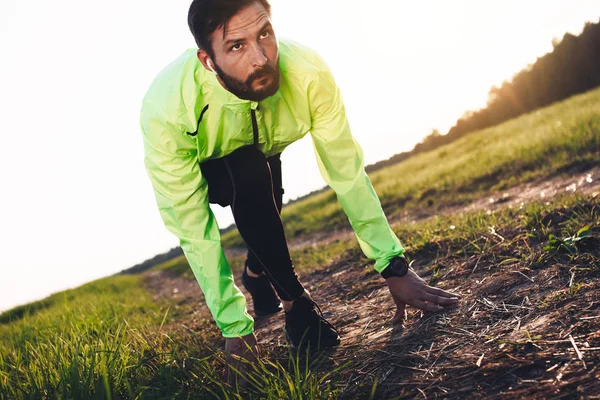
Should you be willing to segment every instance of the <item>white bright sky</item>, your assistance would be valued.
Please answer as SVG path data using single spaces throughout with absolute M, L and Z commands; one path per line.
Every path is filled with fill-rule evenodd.
M 99 2 L 75 0 L 0 0 L 0 110 L 2 133 L 0 149 L 0 269 L 0 311 L 124 269 L 177 245 L 177 240 L 163 227 L 143 165 L 143 152 L 138 120 L 141 99 L 155 74 L 185 49 L 195 45 L 185 22 L 190 0 L 106 0 Z M 364 148 L 367 164 L 410 149 L 435 127 L 444 133 L 467 110 L 484 106 L 490 86 L 500 83 L 551 49 L 551 41 L 568 31 L 578 35 L 585 21 L 599 21 L 600 1 L 488 1 L 306 0 L 300 1 L 272 0 L 276 33 L 316 48 L 330 65 L 343 92 L 353 133 Z M 284 186 L 288 200 L 323 186 L 308 138 L 290 147 L 283 155 Z M 222 228 L 232 222 L 229 209 L 214 209 Z

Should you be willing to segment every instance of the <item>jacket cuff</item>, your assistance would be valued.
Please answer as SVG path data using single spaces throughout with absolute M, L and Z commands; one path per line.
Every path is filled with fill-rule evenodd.
M 247 314 L 248 319 L 245 318 L 244 320 L 239 322 L 235 324 L 222 329 L 222 336 L 226 338 L 236 338 L 248 335 L 254 332 L 254 322 L 252 318 Z
M 393 258 L 397 256 L 402 256 L 405 252 L 404 248 L 398 253 L 389 255 L 383 258 L 377 259 L 374 268 L 378 273 L 381 273 L 388 266 L 389 266 L 390 262 Z

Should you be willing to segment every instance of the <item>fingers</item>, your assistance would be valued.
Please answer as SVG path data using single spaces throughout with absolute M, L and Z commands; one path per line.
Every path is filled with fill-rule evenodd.
M 424 289 L 429 293 L 442 297 L 449 298 L 461 298 L 461 295 L 449 292 L 439 288 L 428 286 Z
M 392 324 L 400 323 L 404 320 L 405 316 L 405 312 L 406 304 L 401 302 L 396 302 L 397 307 L 396 312 L 394 316 L 391 320 Z
M 443 307 L 433 304 L 429 303 L 425 303 L 425 302 L 421 300 L 415 299 L 412 305 L 417 308 L 427 311 L 432 312 L 437 312 L 442 311 L 445 309 Z
M 422 297 L 421 298 L 421 299 L 433 304 L 443 306 L 449 306 L 454 305 L 458 303 L 458 298 L 454 297 L 445 297 L 425 292 L 424 292 Z

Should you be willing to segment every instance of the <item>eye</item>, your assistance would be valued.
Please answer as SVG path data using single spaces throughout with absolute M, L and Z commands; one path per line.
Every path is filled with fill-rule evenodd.
M 270 34 L 268 30 L 266 30 L 262 32 L 260 36 L 260 39 L 264 39 L 270 36 Z
M 231 46 L 230 50 L 233 51 L 237 51 L 241 50 L 242 46 L 242 44 L 241 43 L 237 43 L 232 46 Z

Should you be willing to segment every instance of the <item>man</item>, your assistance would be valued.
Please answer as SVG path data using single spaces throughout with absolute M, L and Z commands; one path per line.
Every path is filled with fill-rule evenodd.
M 176 235 L 205 296 L 208 307 L 226 339 L 226 351 L 240 354 L 246 345 L 256 347 L 252 318 L 248 315 L 244 296 L 234 284 L 232 273 L 221 247 L 219 229 L 208 203 L 230 206 L 238 229 L 249 250 L 242 281 L 251 295 L 257 315 L 278 312 L 283 302 L 286 338 L 292 347 L 326 348 L 340 344 L 338 333 L 324 318 L 294 273 L 280 217 L 283 190 L 279 154 L 290 144 L 310 132 L 320 170 L 326 182 L 335 192 L 356 234 L 361 248 L 368 257 L 375 260 L 375 269 L 383 275 L 397 307 L 395 321 L 402 319 L 406 303 L 433 312 L 455 304 L 459 296 L 429 286 L 410 269 L 403 257 L 404 249 L 389 226 L 369 179 L 364 170 L 362 151 L 351 135 L 340 93 L 327 66 L 314 51 L 294 42 L 277 39 L 270 20 L 270 6 L 267 0 L 193 0 L 187 22 L 199 48 L 186 51 L 158 74 L 144 99 L 141 118 L 145 149 L 145 164 L 154 189 L 160 213 L 167 228 Z

